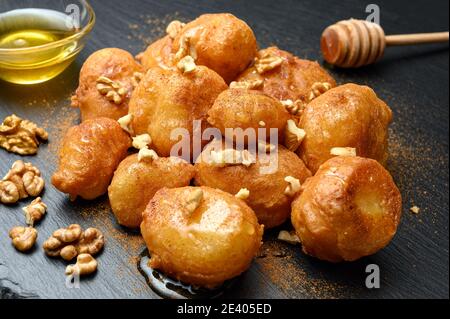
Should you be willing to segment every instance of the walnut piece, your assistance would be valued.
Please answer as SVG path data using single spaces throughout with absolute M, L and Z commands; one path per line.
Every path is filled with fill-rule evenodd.
M 101 76 L 96 80 L 97 84 L 96 87 L 99 93 L 105 96 L 109 101 L 113 102 L 118 105 L 122 103 L 124 98 L 127 93 L 127 89 L 123 87 L 123 86 L 120 82 L 112 80 L 105 76 Z
M 12 239 L 12 243 L 15 248 L 20 251 L 23 252 L 30 250 L 34 245 L 36 241 L 38 233 L 35 228 L 30 227 L 26 227 L 18 226 L 11 229 L 8 236 Z
M 281 230 L 278 235 L 278 240 L 281 240 L 287 242 L 291 244 L 296 244 L 300 243 L 300 239 L 299 238 L 294 231 L 288 232 L 290 231 L 282 230 Z
M 65 228 L 61 228 L 53 232 L 52 236 L 59 240 L 60 242 L 65 243 L 70 243 L 75 241 L 81 238 L 82 232 L 82 231 L 81 227 L 77 224 L 72 224 Z
M 141 149 L 146 147 L 152 143 L 152 140 L 150 135 L 146 133 L 147 134 L 144 134 L 138 135 L 132 138 L 132 146 L 137 149 Z
M 238 191 L 239 192 L 235 194 L 235 197 L 240 199 L 244 200 L 248 198 L 250 194 L 250 191 L 246 188 L 242 188 Z
M 286 188 L 284 192 L 284 194 L 288 195 L 289 196 L 294 196 L 300 189 L 301 185 L 299 180 L 291 176 L 286 176 L 284 180 L 289 184 Z
M 20 195 L 17 187 L 13 182 L 9 181 L 0 181 L 0 202 L 6 204 L 11 204 L 15 203 L 20 199 Z
M 281 57 L 269 55 L 259 58 L 255 58 L 255 64 L 254 64 L 256 71 L 260 74 L 262 74 L 266 72 L 274 69 L 278 67 L 282 64 L 283 60 Z
M 171 39 L 173 39 L 178 35 L 181 30 L 185 25 L 185 23 L 183 23 L 177 20 L 172 20 L 168 25 L 166 29 L 166 33 L 168 34 Z
M 267 143 L 263 141 L 258 141 L 258 150 L 261 152 L 266 153 L 270 153 L 276 150 L 276 145 L 269 143 Z
M 303 111 L 306 106 L 306 105 L 303 101 L 299 100 L 293 101 L 289 99 L 285 100 L 282 100 L 280 101 L 289 113 L 293 115 L 300 115 Z
M 340 156 L 356 156 L 356 148 L 346 147 L 333 147 L 332 149 L 331 147 L 330 153 L 331 155 Z
M 30 163 L 25 163 L 21 160 L 17 160 L 12 166 L 9 172 L 8 172 L 0 183 L 0 200 L 2 203 L 9 204 L 14 203 L 21 199 L 27 198 L 29 196 L 38 196 L 42 191 L 45 185 L 45 183 L 38 169 Z
M 194 59 L 189 55 L 187 55 L 181 59 L 177 64 L 177 68 L 182 72 L 185 73 L 189 73 L 195 70 L 196 66 Z
M 72 224 L 66 228 L 62 228 L 55 231 L 43 244 L 43 249 L 48 256 L 55 257 L 59 256 L 66 260 L 71 260 L 78 255 L 86 253 L 93 255 L 97 254 L 104 246 L 104 237 L 101 231 L 95 228 L 88 228 L 83 232 L 81 228 L 78 224 Z
M 78 254 L 82 254 L 87 253 L 94 255 L 98 253 L 103 248 L 104 244 L 104 237 L 101 231 L 93 227 L 87 229 L 83 232 L 79 241 L 75 247 L 77 248 Z
M 185 57 L 185 56 L 190 55 L 195 59 L 195 57 L 190 54 L 190 37 L 188 36 L 181 36 L 179 42 L 179 48 L 177 52 L 175 54 L 175 60 L 179 61 L 180 60 Z
M 76 264 L 67 266 L 65 272 L 66 275 L 79 275 L 77 276 L 87 275 L 92 273 L 96 271 L 97 269 L 98 264 L 94 257 L 93 257 L 89 254 L 82 254 L 78 255 Z
M 30 121 L 21 119 L 21 118 L 13 114 L 13 115 L 6 117 L 0 127 L 0 146 L 10 152 L 16 153 L 20 155 L 29 155 L 36 154 L 41 140 L 44 141 L 48 140 L 48 134 L 44 129 L 39 127 L 34 123 Z
M 264 80 L 262 79 L 256 79 L 258 80 L 246 81 L 234 81 L 230 83 L 229 88 L 232 89 L 250 89 L 248 90 L 260 88 L 264 83 Z
M 330 83 L 326 82 L 316 82 L 312 85 L 311 90 L 309 96 L 309 101 L 311 101 L 314 99 L 327 91 L 332 88 L 332 85 Z
M 412 206 L 410 209 L 411 212 L 415 214 L 419 214 L 420 210 L 421 209 L 417 206 Z
M 200 205 L 203 198 L 203 192 L 201 188 L 195 188 L 189 195 L 186 202 L 186 206 L 185 206 L 189 213 L 192 214 Z
M 247 167 L 256 161 L 255 160 L 248 150 L 243 150 L 241 151 L 230 148 L 217 151 L 211 151 L 210 155 L 211 159 L 210 164 L 214 166 L 223 167 L 231 165 L 243 165 Z
M 42 202 L 41 197 L 37 197 L 37 198 L 33 200 L 30 204 L 22 209 L 25 215 L 27 225 L 32 226 L 34 225 L 34 223 L 42 219 L 45 214 L 47 209 L 47 205 L 46 204 Z
M 285 146 L 291 151 L 296 151 L 302 142 L 306 134 L 304 130 L 297 127 L 296 123 L 292 120 L 291 119 L 287 121 L 287 124 L 285 128 Z
M 133 134 L 133 132 L 130 126 L 133 118 L 132 114 L 128 114 L 118 119 L 118 122 L 122 129 L 131 135 Z
M 147 148 L 149 147 L 144 147 L 143 149 L 142 147 L 138 153 L 138 162 L 148 160 L 152 161 L 157 159 L 159 158 L 157 154 L 154 150 Z

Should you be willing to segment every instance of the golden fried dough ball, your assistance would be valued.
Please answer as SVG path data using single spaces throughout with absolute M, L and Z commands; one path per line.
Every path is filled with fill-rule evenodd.
M 81 68 L 79 82 L 79 86 L 72 100 L 72 105 L 80 108 L 82 121 L 93 118 L 100 117 L 108 117 L 116 120 L 128 113 L 128 104 L 135 82 L 139 80 L 138 75 L 134 74 L 142 72 L 142 67 L 135 61 L 133 56 L 128 52 L 124 50 L 116 48 L 105 48 L 97 51 L 90 55 Z
M 331 148 L 338 147 L 348 147 L 355 148 L 358 156 L 372 158 L 384 165 L 387 159 L 388 135 L 388 126 L 392 118 L 392 111 L 383 101 L 379 99 L 371 88 L 354 84 L 347 84 L 332 89 L 315 99 L 307 105 L 301 118 L 299 126 L 305 130 L 306 136 L 298 150 L 301 157 L 310 170 L 314 173 L 322 163 L 333 156 L 330 152 Z
M 129 111 L 132 117 L 132 129 L 135 135 L 149 133 L 152 139 L 152 147 L 160 156 L 168 157 L 173 146 L 178 143 L 181 138 L 170 140 L 171 132 L 175 129 L 187 129 L 192 139 L 193 125 L 193 120 L 202 120 L 202 128 L 207 126 L 207 112 L 220 92 L 227 88 L 226 84 L 218 74 L 204 66 L 196 66 L 195 70 L 184 74 L 176 69 L 164 69 L 156 67 L 149 70 L 135 90 L 131 99 Z
M 328 83 L 330 87 L 334 87 L 336 84 L 334 79 L 316 62 L 301 59 L 291 54 L 276 47 L 269 47 L 258 52 L 255 63 L 241 74 L 235 81 L 241 82 L 246 81 L 250 82 L 257 81 L 263 81 L 263 83 L 257 88 L 268 95 L 280 100 L 286 100 L 308 102 L 315 83 Z
M 211 154 L 221 149 L 229 149 L 230 147 L 216 140 L 206 146 L 195 164 L 196 169 L 195 184 L 221 189 L 232 194 L 237 194 L 242 187 L 250 191 L 249 196 L 245 201 L 256 213 L 259 223 L 263 224 L 266 229 L 280 225 L 288 219 L 291 211 L 291 203 L 297 191 L 296 187 L 305 181 L 311 174 L 302 161 L 296 154 L 278 144 L 278 151 L 269 156 L 262 157 L 257 154 L 253 154 L 256 159 L 252 165 L 220 165 Z M 297 185 L 290 184 L 295 182 L 299 181 Z
M 157 192 L 144 211 L 141 232 L 151 255 L 150 266 L 155 269 L 159 269 L 170 276 L 187 283 L 210 288 L 217 287 L 225 281 L 239 275 L 248 269 L 261 244 L 263 229 L 259 224 L 253 211 L 241 200 L 223 191 L 207 187 L 183 187 L 174 189 L 163 188 Z
M 244 130 L 251 128 L 257 138 L 268 142 L 271 135 L 270 129 L 276 129 L 276 133 L 279 143 L 282 143 L 284 130 L 288 119 L 292 117 L 284 106 L 277 100 L 259 91 L 242 89 L 228 89 L 220 94 L 215 101 L 212 107 L 208 112 L 208 122 L 213 126 L 219 129 L 224 136 L 226 128 L 240 128 Z M 233 137 L 236 140 L 243 140 L 245 132 L 236 132 Z M 265 132 L 261 137 L 259 133 L 260 129 Z
M 355 260 L 361 257 L 373 254 L 387 245 L 393 237 L 400 221 L 402 200 L 400 193 L 388 171 L 375 160 L 359 157 L 338 156 L 329 160 L 322 165 L 314 177 L 310 178 L 303 186 L 303 191 L 292 204 L 292 222 L 297 234 L 301 240 L 304 252 L 323 260 L 334 262 Z
M 254 58 L 257 51 L 257 42 L 252 30 L 245 22 L 228 13 L 220 13 L 216 14 L 205 14 L 186 24 L 177 35 L 174 40 L 172 52 L 177 53 L 183 46 L 187 47 L 187 54 L 195 58 L 196 64 L 207 66 L 222 76 L 227 83 L 231 82 L 234 78 L 248 66 Z
M 157 40 L 148 46 L 146 50 L 140 55 L 140 61 L 145 70 L 149 69 L 156 66 L 168 67 L 173 65 L 173 60 L 172 47 L 173 39 L 167 35 L 167 36 Z
M 131 141 L 128 135 L 120 126 L 117 121 L 107 118 L 96 118 L 87 120 L 79 125 L 70 128 L 63 139 L 59 153 L 59 166 L 57 170 L 53 175 L 51 180 L 53 185 L 59 190 L 70 195 L 71 199 L 75 199 L 77 195 L 89 200 L 105 194 L 114 172 L 120 162 L 126 157 L 128 148 L 131 146 Z
M 194 167 L 188 163 L 177 158 L 159 158 L 152 160 L 146 159 L 139 161 L 137 153 L 129 156 L 120 163 L 114 174 L 111 184 L 108 189 L 109 198 L 112 210 L 120 224 L 127 227 L 135 228 L 139 227 L 142 220 L 142 214 L 147 205 L 150 200 L 158 190 L 164 187 L 170 188 L 188 186 L 194 175 Z

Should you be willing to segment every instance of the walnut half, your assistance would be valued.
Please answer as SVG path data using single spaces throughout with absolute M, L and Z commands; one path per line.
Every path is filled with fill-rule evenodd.
M 42 191 L 45 185 L 45 183 L 38 169 L 30 163 L 25 163 L 21 160 L 14 162 L 9 172 L 8 172 L 0 183 L 0 200 L 2 203 L 9 204 L 14 203 L 21 199 L 27 198 L 29 196 L 38 196 Z
M 13 246 L 19 251 L 24 252 L 30 250 L 34 245 L 36 241 L 38 233 L 35 228 L 30 227 L 26 227 L 18 226 L 10 229 L 9 235 L 12 241 Z
M 6 117 L 0 127 L 0 146 L 10 152 L 16 153 L 20 155 L 29 155 L 36 154 L 41 140 L 44 141 L 48 140 L 48 134 L 44 129 L 39 127 L 34 123 L 30 121 L 21 119 L 21 118 L 13 114 L 13 115 Z
M 97 82 L 96 87 L 99 93 L 103 95 L 110 101 L 118 105 L 122 103 L 126 94 L 127 94 L 127 90 L 120 82 L 111 80 L 111 79 L 105 76 L 101 76 L 95 81 Z
M 71 260 L 81 254 L 87 253 L 91 255 L 97 254 L 104 247 L 104 237 L 101 231 L 95 228 L 88 228 L 83 232 L 81 228 L 78 224 L 73 224 L 65 228 L 59 229 L 53 232 L 52 236 L 45 241 L 43 245 L 43 249 L 48 256 L 55 257 L 59 256 L 66 260 Z

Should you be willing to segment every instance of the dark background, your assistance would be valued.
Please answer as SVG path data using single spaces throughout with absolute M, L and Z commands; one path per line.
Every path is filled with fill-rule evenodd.
M 56 151 L 61 138 L 69 126 L 79 122 L 78 111 L 70 108 L 69 97 L 76 87 L 79 68 L 90 53 L 103 47 L 120 47 L 137 54 L 150 42 L 163 35 L 166 24 L 175 18 L 186 22 L 205 12 L 231 12 L 248 23 L 253 29 L 261 47 L 275 44 L 303 58 L 322 61 L 319 48 L 319 37 L 325 27 L 341 19 L 366 17 L 365 8 L 369 1 L 288 1 L 284 0 L 244 1 L 193 1 L 189 0 L 167 1 L 96 1 L 93 5 L 97 15 L 97 23 L 85 48 L 75 62 L 61 75 L 47 83 L 33 86 L 21 86 L 0 82 L 0 119 L 13 113 L 41 124 L 50 132 L 50 142 L 41 146 L 38 156 L 24 158 L 38 166 L 43 172 L 46 188 L 43 198 L 49 207 L 47 217 L 37 226 L 39 236 L 36 248 L 27 255 L 14 251 L 7 234 L 11 227 L 25 223 L 21 209 L 29 200 L 12 207 L 0 206 L 0 297 L 85 298 L 157 298 L 136 268 L 137 257 L 144 247 L 139 235 L 128 232 L 116 224 L 109 210 L 106 196 L 96 201 L 70 203 L 67 197 L 54 189 L 49 181 L 56 164 Z M 340 70 L 326 66 L 339 83 L 354 82 L 371 86 L 392 108 L 395 117 L 391 127 L 389 168 L 403 194 L 403 217 L 396 236 L 389 246 L 375 255 L 352 263 L 331 264 L 318 261 L 302 254 L 299 247 L 274 240 L 278 230 L 266 233 L 262 255 L 223 297 L 286 298 L 449 298 L 448 208 L 449 200 L 448 183 L 449 65 L 448 44 L 388 48 L 384 59 L 376 65 L 354 70 Z M 65 288 L 64 263 L 60 260 L 46 258 L 41 248 L 43 241 L 57 228 L 79 222 L 83 227 L 96 226 L 105 233 L 107 242 L 104 252 L 98 257 L 99 269 L 95 275 L 83 280 L 80 289 Z M 448 0 L 438 1 L 376 1 L 381 10 L 381 24 L 387 34 L 441 31 L 448 30 Z M 376 263 L 381 270 L 381 289 L 368 290 L 365 286 L 365 266 Z M 0 150 L 0 175 L 4 176 L 13 161 L 21 157 Z M 417 216 L 408 210 L 414 204 L 422 209 Z

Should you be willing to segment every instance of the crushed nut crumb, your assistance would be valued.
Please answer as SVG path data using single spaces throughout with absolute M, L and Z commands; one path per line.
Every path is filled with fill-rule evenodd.
M 276 150 L 276 145 L 269 143 L 264 142 L 262 141 L 258 141 L 258 149 L 260 152 L 267 153 L 271 153 Z
M 248 150 L 239 151 L 231 148 L 221 150 L 217 151 L 211 151 L 210 155 L 211 159 L 210 164 L 220 167 L 224 167 L 230 165 L 243 165 L 247 167 L 256 161 L 255 160 Z
M 278 240 L 284 241 L 289 243 L 292 244 L 296 244 L 300 243 L 300 240 L 294 231 L 288 232 L 290 231 L 282 230 L 281 230 L 278 235 Z
M 128 114 L 118 119 L 118 122 L 122 129 L 127 132 L 131 135 L 133 134 L 131 127 L 131 123 L 133 118 L 132 114 Z
M 303 101 L 299 100 L 293 101 L 289 99 L 285 100 L 282 100 L 280 101 L 289 113 L 293 115 L 297 115 L 301 114 L 306 106 L 306 105 Z
M 144 147 L 142 148 L 141 148 L 138 154 L 138 162 L 145 161 L 143 160 L 148 160 L 152 161 L 157 159 L 159 158 L 157 154 L 154 150 L 150 149 L 147 148 L 149 147 Z
M 309 101 L 311 101 L 314 99 L 327 91 L 332 88 L 332 85 L 330 83 L 326 82 L 316 82 L 312 85 L 311 90 L 309 96 Z
M 299 180 L 291 176 L 286 176 L 284 180 L 289 184 L 286 188 L 284 192 L 284 194 L 288 195 L 289 196 L 294 196 L 300 189 L 301 185 Z
M 185 206 L 189 213 L 192 214 L 200 205 L 203 198 L 203 190 L 200 188 L 196 188 L 191 192 L 190 192 L 189 196 L 186 202 L 186 206 Z
M 238 191 L 239 192 L 235 194 L 235 197 L 240 199 L 244 200 L 248 198 L 250 194 L 250 191 L 246 188 L 242 188 Z
M 291 151 L 296 151 L 301 144 L 306 134 L 304 130 L 297 127 L 296 123 L 292 120 L 291 119 L 287 121 L 287 124 L 285 128 L 285 146 Z
M 189 55 L 187 55 L 181 59 L 177 64 L 177 68 L 182 72 L 185 73 L 189 73 L 195 70 L 196 69 L 196 65 L 194 59 Z
M 411 212 L 415 214 L 418 214 L 420 212 L 420 208 L 416 206 L 412 206 L 410 209 Z
M 137 149 L 141 149 L 151 144 L 152 142 L 151 136 L 149 134 L 145 133 L 145 134 L 138 135 L 134 137 L 132 137 L 132 146 Z
M 185 57 L 185 56 L 189 55 L 190 43 L 190 37 L 186 36 L 181 36 L 179 42 L 179 48 L 177 52 L 175 54 L 175 59 L 178 61 Z
M 168 25 L 166 29 L 166 33 L 168 34 L 171 39 L 173 39 L 178 35 L 181 30 L 185 25 L 186 24 L 177 20 L 172 20 Z
M 356 148 L 346 147 L 333 147 L 332 149 L 331 147 L 330 153 L 331 155 L 340 156 L 356 156 Z
M 262 79 L 256 79 L 258 80 L 246 81 L 234 81 L 230 83 L 229 88 L 232 89 L 250 89 L 248 90 L 260 88 L 264 83 L 264 80 Z

